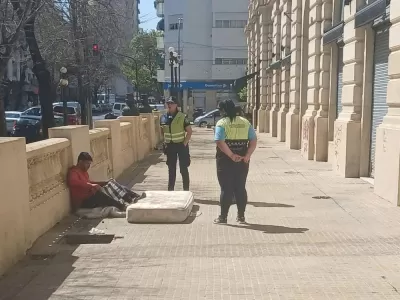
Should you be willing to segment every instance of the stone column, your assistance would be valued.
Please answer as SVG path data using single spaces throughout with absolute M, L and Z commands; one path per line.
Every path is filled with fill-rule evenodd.
M 247 24 L 245 30 L 246 37 L 247 43 L 247 51 L 248 55 L 247 64 L 247 73 L 246 75 L 250 74 L 251 66 L 250 68 L 251 62 L 251 45 L 250 28 L 250 24 Z M 250 112 L 251 102 L 251 81 L 247 81 L 247 85 L 246 83 L 247 89 L 247 112 Z
M 117 118 L 122 122 L 129 122 L 131 125 L 133 135 L 132 140 L 133 145 L 132 145 L 134 150 L 133 152 L 133 156 L 132 161 L 135 162 L 142 160 L 145 156 L 144 152 L 143 151 L 143 147 L 140 146 L 140 140 L 141 120 L 141 116 L 121 116 Z
M 254 39 L 253 56 L 254 62 L 253 64 L 254 68 L 254 72 L 260 71 L 260 30 L 259 15 L 258 6 L 253 14 L 254 26 Z M 257 98 L 262 96 L 260 92 L 261 84 L 256 83 L 259 79 L 260 73 L 253 78 L 254 86 L 254 104 L 252 116 L 253 121 L 253 125 L 257 130 L 259 121 L 258 118 L 258 111 L 260 108 L 261 103 L 258 101 L 262 100 Z
M 262 133 L 265 132 L 269 132 L 269 114 L 271 107 L 268 107 L 268 97 L 269 73 L 267 69 L 270 63 L 270 59 L 269 42 L 268 38 L 269 36 L 269 27 L 271 23 L 271 9 L 264 5 L 259 7 L 260 13 L 259 23 L 260 25 L 260 45 L 259 43 L 260 54 L 260 109 L 258 112 L 258 132 Z
M 284 64 L 281 68 L 282 72 L 281 81 L 281 105 L 280 110 L 278 116 L 278 130 L 277 137 L 280 142 L 285 142 L 286 138 L 286 116 L 289 110 L 290 84 L 290 65 Z M 282 38 L 281 59 L 285 58 L 289 54 L 291 41 L 291 0 L 283 0 L 280 8 L 281 14 L 282 29 L 281 27 Z
M 18 261 L 24 257 L 26 251 L 29 246 L 29 216 L 30 212 L 29 199 L 30 200 L 26 145 L 24 138 L 6 138 L 0 137 L 0 164 L 2 171 L 0 174 L 0 191 L 2 202 L 0 225 L 2 232 L 0 262 L 0 275 Z
M 319 96 L 320 106 L 315 119 L 315 146 L 314 157 L 316 161 L 328 161 L 329 136 L 328 132 L 329 126 L 329 109 L 330 87 L 330 78 L 331 56 L 331 49 L 332 45 L 321 45 L 320 69 L 319 88 Z M 323 29 L 332 25 L 332 0 L 325 0 L 322 5 L 322 18 L 320 35 L 322 44 Z
M 273 74 L 271 70 L 268 70 L 267 75 L 267 99 L 266 118 L 265 123 L 266 121 L 266 132 L 271 134 L 272 136 L 272 126 L 271 128 L 272 120 L 271 122 L 272 118 L 273 96 Z M 271 8 L 270 11 L 270 21 L 268 27 L 267 25 L 268 31 L 268 37 L 267 35 L 268 43 L 268 52 L 268 62 L 267 60 L 268 67 L 271 65 L 272 61 L 272 55 L 274 46 L 273 41 L 273 24 L 272 17 L 273 13 Z
M 183 89 L 183 95 L 182 99 L 183 111 L 185 114 L 188 114 L 189 110 L 188 109 L 189 106 L 188 101 L 188 91 L 187 89 Z
M 278 115 L 280 108 L 281 84 L 281 70 L 273 70 L 272 95 L 272 102 L 273 104 L 271 109 L 270 128 L 272 137 L 277 137 L 278 131 Z M 273 39 L 274 43 L 273 52 L 276 55 L 273 61 L 277 61 L 281 59 L 281 15 L 280 11 L 279 0 L 277 0 L 274 5 L 273 15 Z
M 91 149 L 90 150 L 90 146 L 89 127 L 86 125 L 72 125 L 70 126 L 55 127 L 49 129 L 49 138 L 66 138 L 70 141 L 71 145 L 71 155 L 73 163 L 75 164 L 80 153 L 82 152 L 86 152 L 90 153 Z
M 315 125 L 315 118 L 320 108 L 320 97 L 321 81 L 320 83 L 323 55 L 323 46 L 322 42 L 324 14 L 323 9 L 323 2 L 318 0 L 310 0 L 309 9 L 310 13 L 309 42 L 309 60 L 308 69 L 309 73 L 308 80 L 308 88 L 307 99 L 308 107 L 302 119 L 302 145 L 301 150 L 302 154 L 305 158 L 310 160 L 314 159 L 316 146 Z
M 110 152 L 113 169 L 113 177 L 116 178 L 123 172 L 124 168 L 124 162 L 122 162 L 120 158 L 121 146 L 121 136 L 120 119 L 114 120 L 96 120 L 94 124 L 95 128 L 108 128 L 110 131 L 110 137 L 111 143 L 109 143 Z
M 334 126 L 334 156 L 332 157 L 333 169 L 343 176 L 351 178 L 355 178 L 359 177 L 360 167 L 361 120 L 362 103 L 363 97 L 362 93 L 363 87 L 364 51 L 364 46 L 365 28 L 354 28 L 354 16 L 352 15 L 356 10 L 356 1 L 352 1 L 350 6 L 345 6 L 345 18 L 344 37 L 343 60 L 344 64 L 343 73 L 342 110 Z
M 302 40 L 302 12 L 303 0 L 293 0 L 292 5 L 292 12 L 291 16 L 292 20 L 291 48 L 292 52 L 291 58 L 290 83 L 290 96 L 289 100 L 290 104 L 290 108 L 286 118 L 286 146 L 291 149 L 300 149 L 299 129 L 300 111 L 300 100 L 301 96 L 300 92 L 301 72 L 301 64 L 302 50 L 301 46 Z
M 380 196 L 398 205 L 400 205 L 400 147 L 400 78 L 400 2 L 395 0 L 391 2 L 390 15 L 392 25 L 389 34 L 390 48 L 391 52 L 389 58 L 389 80 L 387 92 L 387 97 L 388 111 L 382 123 L 377 129 L 375 157 L 375 180 L 374 191 Z
M 250 38 L 249 49 L 249 59 L 248 64 L 249 62 L 248 74 L 252 74 L 254 71 L 254 51 L 253 53 L 254 45 L 254 28 L 251 18 L 249 21 L 249 34 Z M 254 99 L 254 93 L 255 89 L 254 87 L 255 83 L 253 79 L 249 79 L 248 81 L 249 85 L 249 113 L 252 113 L 255 106 Z

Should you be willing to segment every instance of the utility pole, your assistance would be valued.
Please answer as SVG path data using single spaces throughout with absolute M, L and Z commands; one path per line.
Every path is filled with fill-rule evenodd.
M 181 45 L 180 47 L 181 39 L 181 27 L 183 19 L 179 17 L 178 22 L 178 63 L 178 82 L 177 86 L 178 94 L 178 104 L 179 102 L 182 106 L 182 108 L 183 110 L 185 106 L 181 101 L 181 61 L 182 57 L 181 56 Z

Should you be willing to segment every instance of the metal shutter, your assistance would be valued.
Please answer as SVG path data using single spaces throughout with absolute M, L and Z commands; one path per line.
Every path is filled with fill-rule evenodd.
M 388 73 L 389 43 L 389 29 L 385 29 L 376 32 L 375 40 L 374 61 L 374 76 L 373 87 L 372 114 L 370 156 L 370 169 L 371 177 L 374 177 L 375 161 L 376 135 L 377 128 L 382 122 L 384 117 L 388 111 L 388 107 L 386 102 L 387 96 L 387 89 L 389 77 Z
M 342 100 L 343 80 L 343 69 L 344 65 L 343 60 L 343 47 L 339 47 L 338 50 L 338 72 L 337 77 L 338 75 L 337 82 L 338 83 L 337 90 L 337 97 L 336 114 L 336 118 L 337 118 L 342 110 Z

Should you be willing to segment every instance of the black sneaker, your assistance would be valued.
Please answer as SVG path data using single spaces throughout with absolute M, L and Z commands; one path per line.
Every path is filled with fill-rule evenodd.
M 214 224 L 227 224 L 227 218 L 225 218 L 221 216 L 220 216 L 214 220 Z
M 236 220 L 239 224 L 246 224 L 245 217 L 240 217 L 238 216 Z

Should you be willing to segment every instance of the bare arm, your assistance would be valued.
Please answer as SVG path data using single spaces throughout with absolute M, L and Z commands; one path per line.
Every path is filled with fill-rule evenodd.
M 257 146 L 257 138 L 254 139 L 249 141 L 249 144 L 248 149 L 246 155 L 251 156 L 255 150 Z
M 192 129 L 190 125 L 185 127 L 186 134 L 184 142 L 185 146 L 186 145 L 188 144 L 191 138 L 192 134 Z

